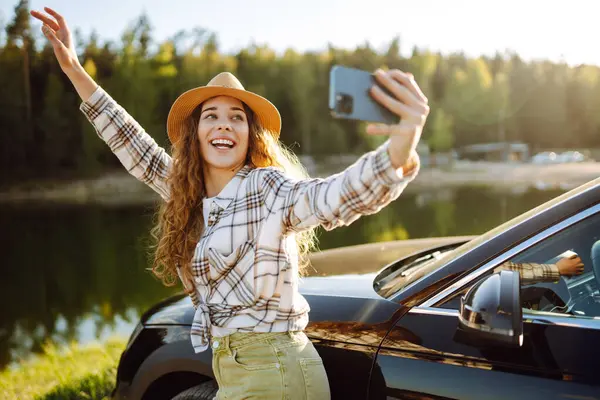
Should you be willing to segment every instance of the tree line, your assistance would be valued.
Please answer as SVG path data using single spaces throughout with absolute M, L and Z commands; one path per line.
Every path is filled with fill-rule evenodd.
M 150 19 L 143 13 L 125 31 L 119 41 L 105 41 L 95 32 L 88 37 L 74 32 L 80 60 L 87 71 L 163 146 L 169 146 L 165 126 L 171 103 L 185 90 L 205 84 L 217 73 L 226 70 L 236 74 L 247 89 L 267 97 L 279 108 L 283 119 L 282 141 L 297 153 L 317 157 L 340 153 L 360 153 L 372 147 L 379 138 L 367 137 L 362 123 L 333 119 L 328 110 L 329 71 L 336 64 L 369 70 L 379 67 L 400 69 L 412 72 L 430 101 L 432 110 L 422 138 L 434 152 L 477 143 L 504 141 L 519 141 L 531 145 L 534 151 L 546 148 L 588 148 L 600 146 L 600 68 L 590 65 L 571 66 L 542 60 L 525 61 L 514 53 L 499 53 L 494 56 L 468 57 L 461 53 L 444 54 L 413 48 L 410 57 L 402 57 L 400 37 L 391 38 L 386 50 L 376 49 L 367 43 L 348 50 L 329 45 L 325 51 L 297 52 L 291 49 L 278 53 L 267 46 L 253 44 L 234 53 L 219 50 L 217 34 L 198 27 L 181 31 L 162 41 L 153 40 Z M 79 110 L 79 98 L 55 60 L 52 49 L 31 23 L 28 0 L 19 0 L 13 18 L 0 29 L 0 138 L 0 184 L 22 179 L 95 174 L 118 166 L 118 161 L 98 138 Z

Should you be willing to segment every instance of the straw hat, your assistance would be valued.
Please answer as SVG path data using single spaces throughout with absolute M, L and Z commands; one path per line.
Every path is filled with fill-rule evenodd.
M 188 118 L 196 107 L 208 99 L 221 95 L 233 97 L 245 103 L 254 113 L 263 127 L 273 133 L 276 138 L 278 138 L 281 130 L 281 117 L 276 107 L 268 100 L 254 93 L 245 90 L 243 86 L 237 78 L 232 74 L 228 72 L 222 72 L 216 76 L 205 86 L 195 88 L 187 91 L 178 97 L 171 107 L 167 121 L 167 132 L 170 140 L 173 144 L 178 140 L 183 129 L 186 118 Z

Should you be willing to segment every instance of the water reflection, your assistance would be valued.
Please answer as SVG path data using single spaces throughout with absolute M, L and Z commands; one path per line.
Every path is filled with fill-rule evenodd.
M 3 236 L 3 254 L 0 302 L 4 305 L 0 318 L 0 364 L 4 366 L 15 357 L 38 351 L 44 340 L 50 337 L 60 341 L 84 340 L 103 336 L 114 331 L 128 330 L 143 310 L 154 302 L 173 292 L 173 288 L 163 288 L 146 270 L 147 260 L 144 242 L 149 227 L 151 211 L 143 208 L 126 208 L 110 209 L 94 207 L 12 207 L 5 205 L 0 213 Z
M 59 341 L 85 341 L 103 337 L 113 332 L 129 334 L 141 313 L 158 300 L 178 291 L 179 287 L 165 288 L 148 271 L 147 241 L 153 209 L 147 206 L 102 207 L 98 206 L 16 205 L 2 204 L 0 218 L 3 259 L 1 265 L 0 302 L 3 306 L 0 316 L 0 368 L 19 358 L 40 350 L 42 343 L 49 338 Z M 326 249 L 375 241 L 442 236 L 479 234 L 559 194 L 555 192 L 530 191 L 514 195 L 478 188 L 459 188 L 450 190 L 413 194 L 407 193 L 380 213 L 360 219 L 350 226 L 327 232 L 319 231 L 319 249 Z
M 482 188 L 461 187 L 453 189 L 446 189 L 434 192 L 424 192 L 416 194 L 406 193 L 389 206 L 383 209 L 377 214 L 359 219 L 350 226 L 339 228 L 330 232 L 323 232 L 320 236 L 320 248 L 324 249 L 365 243 L 380 240 L 390 240 L 428 237 L 474 235 L 480 234 L 562 193 L 558 191 L 542 191 L 532 190 L 515 194 Z

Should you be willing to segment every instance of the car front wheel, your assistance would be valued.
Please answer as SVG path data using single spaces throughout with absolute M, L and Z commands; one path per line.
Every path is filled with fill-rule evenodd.
M 212 400 L 216 395 L 218 390 L 218 386 L 214 380 L 212 380 L 199 385 L 195 386 L 188 389 L 178 394 L 171 399 L 173 400 Z

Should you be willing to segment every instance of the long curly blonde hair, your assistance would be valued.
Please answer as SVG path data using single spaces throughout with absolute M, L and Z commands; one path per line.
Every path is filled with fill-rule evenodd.
M 185 289 L 189 294 L 194 286 L 191 265 L 193 254 L 204 228 L 202 201 L 206 196 L 203 171 L 203 161 L 197 137 L 197 130 L 202 107 L 201 103 L 186 121 L 182 137 L 178 142 L 173 144 L 171 149 L 173 162 L 168 181 L 170 189 L 170 199 L 159 206 L 155 218 L 155 224 L 151 231 L 153 242 L 154 256 L 152 271 L 166 286 L 174 286 L 178 280 L 177 268 L 180 267 Z M 249 146 L 246 163 L 255 168 L 274 166 L 282 168 L 289 176 L 300 178 L 309 176 L 296 156 L 268 131 L 262 127 L 251 109 L 243 104 L 249 125 Z M 316 245 L 316 232 L 312 229 L 296 235 L 299 257 L 299 274 L 304 275 L 309 264 L 308 254 Z

